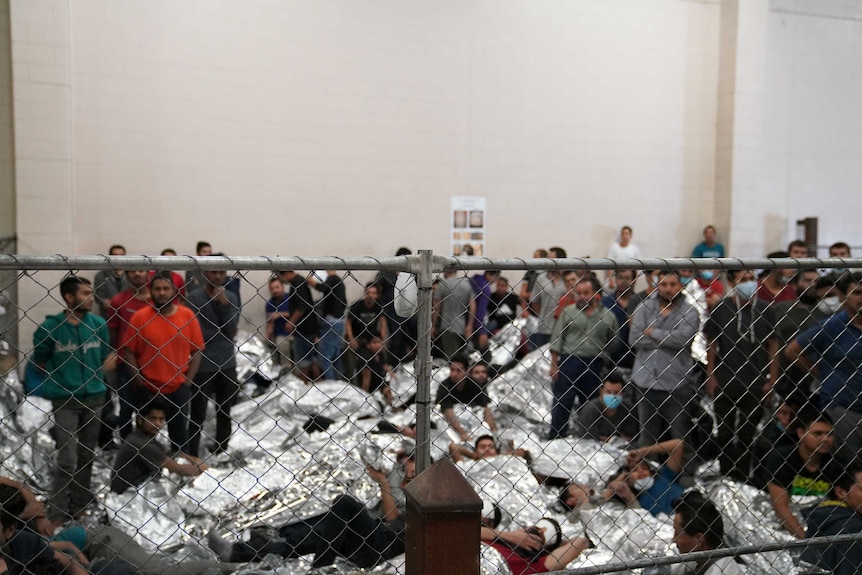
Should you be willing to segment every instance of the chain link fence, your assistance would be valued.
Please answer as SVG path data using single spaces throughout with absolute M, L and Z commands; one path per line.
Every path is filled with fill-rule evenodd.
M 577 572 L 817 573 L 858 570 L 862 504 L 857 498 L 862 347 L 862 286 L 855 270 L 862 260 L 674 259 L 651 260 L 449 258 L 427 252 L 391 258 L 62 257 L 0 256 L 0 292 L 16 296 L 5 299 L 0 424 L 3 428 L 0 501 L 22 519 L 18 531 L 45 536 L 73 563 L 89 561 L 92 573 L 347 572 L 404 573 L 404 485 L 433 462 L 450 457 L 483 501 L 482 573 Z

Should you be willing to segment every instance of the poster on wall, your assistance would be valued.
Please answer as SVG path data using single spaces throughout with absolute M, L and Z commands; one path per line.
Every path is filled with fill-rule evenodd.
M 450 236 L 451 254 L 455 256 L 481 256 L 485 254 L 486 197 L 471 197 L 457 196 L 451 198 L 451 231 Z

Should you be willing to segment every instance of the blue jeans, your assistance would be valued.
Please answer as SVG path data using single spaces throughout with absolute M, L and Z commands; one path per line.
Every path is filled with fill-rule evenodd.
M 318 354 L 322 378 L 328 380 L 346 380 L 343 367 L 341 357 L 345 328 L 343 318 L 335 318 L 331 316 L 326 316 L 323 321 L 325 322 L 326 326 L 322 324 L 323 332 L 317 344 Z
M 551 426 L 550 439 L 562 436 L 568 431 L 572 408 L 576 400 L 582 405 L 596 395 L 601 385 L 601 377 L 605 361 L 601 358 L 583 358 L 561 355 L 559 359 L 559 374 L 553 385 L 553 403 L 551 411 Z

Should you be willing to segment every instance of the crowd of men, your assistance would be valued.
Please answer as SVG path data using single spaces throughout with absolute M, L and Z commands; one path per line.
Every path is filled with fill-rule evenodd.
M 435 284 L 432 329 L 436 355 L 449 363 L 449 377 L 441 383 L 435 400 L 457 439 L 450 450 L 453 459 L 478 459 L 504 451 L 492 443 L 498 427 L 487 390 L 489 343 L 496 332 L 519 317 L 535 318 L 518 354 L 546 349 L 552 400 L 545 441 L 577 435 L 605 442 L 621 438 L 631 444 L 630 460 L 608 483 L 602 495 L 674 517 L 679 550 L 709 550 L 722 544 L 707 501 L 683 502 L 684 453 L 718 461 L 722 475 L 765 489 L 783 528 L 801 539 L 805 520 L 791 510 L 793 495 L 818 495 L 825 500 L 808 518 L 808 534 L 857 532 L 862 505 L 856 502 L 862 445 L 862 274 L 849 270 L 774 270 L 755 274 L 752 270 L 646 271 L 646 290 L 636 291 L 639 273 L 618 269 L 601 282 L 595 274 L 564 269 L 526 273 L 517 292 L 499 272 L 491 270 L 468 277 L 447 270 Z M 56 445 L 54 484 L 41 520 L 58 529 L 81 516 L 92 502 L 91 469 L 97 447 L 113 448 L 115 433 L 121 439 L 110 488 L 118 494 L 139 486 L 163 469 L 185 476 L 198 475 L 227 451 L 233 425 L 229 411 L 239 398 L 235 341 L 242 306 L 238 282 L 222 270 L 187 273 L 109 270 L 90 280 L 71 274 L 59 286 L 66 309 L 47 318 L 34 335 L 31 377 L 39 380 L 31 392 L 51 400 Z M 348 303 L 343 278 L 334 271 L 321 278 L 286 270 L 271 277 L 262 332 L 281 366 L 310 384 L 323 379 L 347 381 L 392 403 L 387 381 L 394 367 L 415 355 L 416 318 L 396 314 L 396 275 L 384 272 L 366 285 L 361 299 Z M 371 468 L 368 474 L 382 487 L 383 514 L 368 519 L 362 502 L 339 499 L 325 515 L 282 535 L 297 538 L 283 555 L 317 553 L 316 565 L 329 565 L 337 554 L 367 567 L 403 551 L 403 515 L 389 493 L 389 479 Z M 530 559 L 522 569 L 562 568 L 592 543 L 573 539 Z M 499 532 L 485 525 L 483 539 L 522 553 L 536 552 L 536 532 Z M 456 404 L 481 408 L 486 431 L 472 449 L 464 445 L 473 439 L 453 411 Z M 708 225 L 693 257 L 724 257 L 714 227 Z M 835 569 L 858 547 L 833 547 L 810 557 Z M 625 227 L 612 249 L 615 258 L 636 257 L 631 228 Z M 333 537 L 347 528 L 381 537 L 378 545 L 366 536 L 335 546 Z M 798 240 L 769 258 L 807 257 L 807 246 Z M 698 573 L 735 573 L 733 564 L 713 562 Z M 716 428 L 704 427 L 703 398 L 712 402 Z M 209 402 L 215 406 L 215 435 L 204 437 Z M 850 258 L 850 247 L 842 243 L 831 246 L 829 256 Z M 536 250 L 535 257 L 566 258 L 565 249 Z M 7 540 L 22 516 L 14 521 L 3 515 L 2 530 Z M 170 449 L 157 441 L 163 426 L 168 427 Z M 566 486 L 561 501 L 574 494 L 584 486 Z M 200 242 L 197 255 L 212 255 L 211 245 Z M 659 457 L 659 467 L 643 464 L 642 457 Z M 0 541 L 7 564 L 17 560 Z M 233 560 L 248 560 L 241 550 L 231 549 Z M 845 520 L 838 524 L 832 509 L 841 509 Z M 123 246 L 112 246 L 111 255 L 124 255 Z

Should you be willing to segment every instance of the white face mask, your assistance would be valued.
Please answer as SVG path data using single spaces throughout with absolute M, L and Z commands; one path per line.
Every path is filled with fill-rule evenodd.
M 831 296 L 821 300 L 818 304 L 818 309 L 823 312 L 828 314 L 832 314 L 836 313 L 841 310 L 842 305 L 839 296 Z
M 633 484 L 633 487 L 636 491 L 641 493 L 648 490 L 653 486 L 655 481 L 653 476 L 649 476 L 647 477 L 635 480 Z

